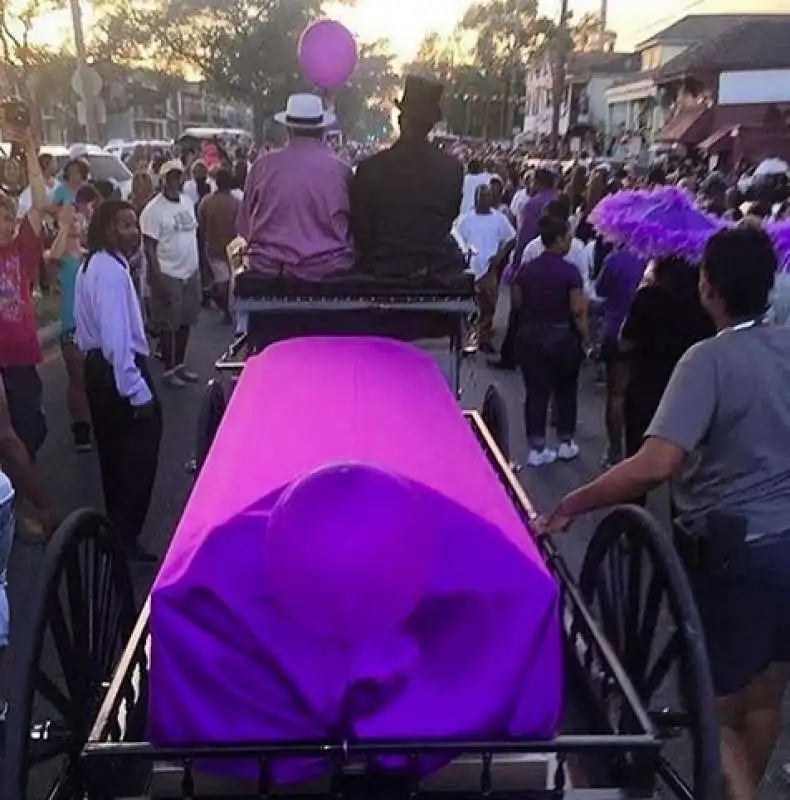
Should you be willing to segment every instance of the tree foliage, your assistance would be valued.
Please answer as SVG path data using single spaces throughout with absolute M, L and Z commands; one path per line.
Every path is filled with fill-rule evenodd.
M 509 138 L 518 121 L 518 112 L 521 108 L 526 66 L 531 59 L 544 50 L 556 52 L 591 51 L 600 47 L 600 20 L 596 14 L 585 14 L 564 29 L 555 22 L 539 15 L 537 0 L 477 0 L 469 8 L 454 32 L 448 38 L 432 33 L 425 37 L 413 63 L 408 66 L 410 72 L 435 76 L 447 86 L 446 112 L 448 128 L 463 135 Z M 605 49 L 614 46 L 614 34 L 607 32 L 603 40 Z
M 150 0 L 146 6 L 135 0 L 119 0 L 112 11 L 104 15 L 98 26 L 97 50 L 134 65 L 153 64 L 162 72 L 201 79 L 220 95 L 248 103 L 252 107 L 256 135 L 263 135 L 272 114 L 284 107 L 288 94 L 313 89 L 306 85 L 298 64 L 297 52 L 299 35 L 309 23 L 321 15 L 322 0 Z M 356 128 L 365 128 L 368 109 L 374 117 L 380 112 L 376 104 L 369 105 L 366 98 L 387 96 L 394 74 L 392 59 L 383 42 L 363 48 L 360 67 L 350 86 L 339 93 L 338 105 L 351 117 Z
M 616 43 L 616 33 L 608 30 L 602 31 L 601 16 L 593 12 L 586 12 L 570 26 L 570 33 L 571 41 L 574 52 L 592 52 L 602 49 L 606 51 L 613 49 Z
M 73 97 L 70 81 L 76 65 L 75 57 L 66 49 L 55 51 L 33 43 L 32 34 L 35 23 L 45 14 L 57 7 L 55 0 L 25 0 L 21 4 L 12 0 L 0 0 L 0 98 L 11 95 L 25 98 L 30 105 L 32 122 L 40 135 L 41 126 L 40 111 L 42 107 L 65 106 Z

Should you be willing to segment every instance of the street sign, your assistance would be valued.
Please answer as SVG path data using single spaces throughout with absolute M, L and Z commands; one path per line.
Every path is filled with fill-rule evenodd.
M 95 116 L 95 122 L 100 125 L 106 124 L 107 118 L 106 107 L 104 101 L 100 98 L 94 98 L 92 102 L 93 104 L 93 112 Z M 80 125 L 87 126 L 87 116 L 86 103 L 82 100 L 77 101 L 77 118 Z
M 102 79 L 98 72 L 92 67 L 87 65 L 80 69 L 79 68 L 72 74 L 71 84 L 72 88 L 79 97 L 83 99 L 87 97 L 98 97 L 102 89 L 103 83 Z

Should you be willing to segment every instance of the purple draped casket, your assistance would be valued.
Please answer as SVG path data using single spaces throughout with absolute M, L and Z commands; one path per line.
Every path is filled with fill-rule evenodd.
M 520 737 L 553 738 L 561 712 L 562 669 L 557 587 L 433 359 L 409 345 L 371 338 L 306 338 L 275 344 L 247 362 L 152 591 L 149 738 L 157 744 L 300 740 L 338 737 L 367 739 Z M 284 782 L 309 777 L 316 766 L 283 762 L 275 767 L 275 778 Z

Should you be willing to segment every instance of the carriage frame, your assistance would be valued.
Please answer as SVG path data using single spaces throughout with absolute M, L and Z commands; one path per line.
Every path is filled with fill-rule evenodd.
M 54 753 L 65 757 L 64 766 L 46 797 L 67 800 L 148 796 L 154 764 L 168 764 L 176 777 L 168 795 L 186 798 L 222 796 L 266 798 L 288 794 L 271 783 L 272 759 L 316 756 L 331 761 L 330 781 L 306 795 L 315 798 L 402 797 L 603 798 L 652 797 L 660 784 L 679 800 L 717 800 L 721 795 L 721 774 L 711 678 L 698 616 L 685 573 L 670 538 L 644 509 L 627 506 L 612 510 L 597 527 L 577 580 L 551 537 L 536 536 L 536 544 L 559 589 L 568 711 L 583 721 L 582 732 L 561 733 L 549 741 L 351 741 L 185 743 L 160 747 L 145 741 L 149 661 L 149 600 L 136 615 L 128 566 L 104 518 L 88 509 L 69 516 L 48 547 L 32 605 L 31 631 L 18 648 L 11 672 L 12 704 L 8 723 L 3 785 L 6 800 L 23 800 L 34 764 Z M 249 317 L 280 315 L 287 320 L 296 305 L 301 326 L 307 310 L 320 315 L 343 313 L 374 315 L 377 326 L 386 315 L 430 318 L 449 339 L 456 369 L 450 381 L 459 390 L 463 338 L 471 297 L 384 297 L 307 299 L 298 294 L 248 303 Z M 476 438 L 530 536 L 535 512 L 507 457 L 507 412 L 494 385 L 487 391 L 481 410 L 463 411 Z M 676 630 L 659 660 L 662 670 L 678 664 L 683 709 L 655 708 L 655 665 L 642 663 L 632 644 L 650 645 L 662 602 Z M 497 764 L 508 758 L 542 757 L 551 767 L 544 793 L 499 790 L 496 777 Z M 474 787 L 435 790 L 418 773 L 419 758 L 427 754 L 459 757 L 478 772 Z M 257 763 L 258 781 L 228 793 L 204 782 L 206 763 L 240 758 Z M 220 382 L 209 383 L 198 427 L 198 468 L 224 413 L 227 393 Z M 60 628 L 55 645 L 79 659 L 61 689 L 44 673 L 43 632 Z M 665 752 L 666 742 L 679 730 L 690 731 L 692 743 L 691 777 L 684 777 Z M 408 767 L 398 781 L 367 769 L 378 755 L 402 754 Z M 266 343 L 238 339 L 216 364 L 219 370 L 237 372 L 243 365 L 238 359 L 243 347 L 257 353 Z M 60 722 L 34 722 L 37 695 L 62 712 Z M 100 587 L 112 601 L 113 615 L 94 603 Z M 652 567 L 649 579 L 637 569 L 637 560 Z M 584 775 L 585 787 L 573 787 L 577 774 Z M 358 333 L 355 322 L 342 333 Z

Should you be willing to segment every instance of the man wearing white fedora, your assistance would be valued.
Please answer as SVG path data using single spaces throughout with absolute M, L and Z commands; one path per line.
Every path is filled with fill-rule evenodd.
M 349 187 L 352 175 L 350 167 L 340 161 L 324 142 L 324 133 L 335 121 L 334 115 L 324 109 L 321 98 L 311 94 L 294 94 L 288 100 L 286 110 L 274 118 L 288 129 L 288 142 L 285 148 L 260 155 L 249 174 L 237 222 L 237 233 L 247 241 L 250 269 L 267 274 L 286 275 L 305 280 L 319 280 L 328 275 L 350 270 L 355 261 L 350 222 Z

